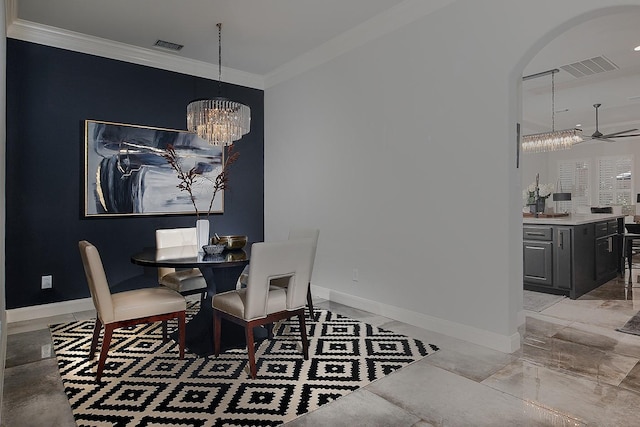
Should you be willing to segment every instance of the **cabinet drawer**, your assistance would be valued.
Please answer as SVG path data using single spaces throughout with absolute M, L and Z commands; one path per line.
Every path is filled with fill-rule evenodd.
M 610 220 L 612 221 L 608 221 L 607 226 L 608 224 L 608 233 L 609 235 L 618 233 L 618 221 L 616 220 Z
M 595 224 L 595 236 L 596 238 L 606 236 L 609 234 L 608 227 L 608 222 L 599 222 Z
M 552 240 L 552 227 L 523 227 L 523 240 L 541 240 L 548 241 Z

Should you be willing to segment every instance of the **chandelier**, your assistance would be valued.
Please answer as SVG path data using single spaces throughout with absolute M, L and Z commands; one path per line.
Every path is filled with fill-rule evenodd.
M 552 80 L 552 101 L 551 106 L 552 126 L 552 130 L 548 132 L 526 135 L 522 137 L 521 145 L 523 152 L 545 152 L 569 149 L 575 144 L 583 141 L 581 129 L 568 129 L 557 131 L 555 129 L 555 92 L 554 75 L 560 70 L 555 69 L 529 76 L 523 77 L 523 80 L 539 77 L 544 75 L 551 74 Z
M 250 108 L 243 104 L 221 96 L 222 89 L 221 76 L 221 32 L 222 24 L 218 22 L 218 67 L 219 71 L 218 86 L 219 96 L 211 99 L 200 99 L 190 102 L 187 106 L 187 130 L 196 134 L 207 141 L 212 145 L 217 146 L 222 145 L 226 146 L 241 138 L 250 131 Z

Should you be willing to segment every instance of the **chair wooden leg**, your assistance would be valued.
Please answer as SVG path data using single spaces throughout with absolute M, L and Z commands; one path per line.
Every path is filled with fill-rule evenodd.
M 307 299 L 307 304 L 310 314 L 310 319 L 313 320 L 314 320 L 314 310 L 312 297 L 311 292 L 310 283 L 308 284 Z
M 304 310 L 303 308 L 300 313 L 298 313 L 299 324 L 302 343 L 303 351 L 303 355 L 305 360 L 308 360 L 309 356 L 308 355 L 308 342 L 306 330 Z
M 218 311 L 214 310 L 213 322 L 214 336 L 214 351 L 215 357 L 218 357 L 220 352 L 221 330 L 221 317 Z
M 247 345 L 248 356 L 250 369 L 250 374 L 252 379 L 256 379 L 257 372 L 255 360 L 255 350 L 253 330 L 253 325 L 250 323 L 245 326 L 246 343 Z
M 186 320 L 185 311 L 178 313 L 178 318 L 179 340 L 179 355 L 180 359 L 184 359 L 185 345 L 186 325 Z
M 96 319 L 91 345 L 90 348 L 89 357 L 90 361 L 94 357 L 100 333 L 102 326 L 102 322 L 97 316 Z
M 109 348 L 112 335 L 114 328 L 114 324 L 106 324 L 102 344 L 98 365 L 97 370 L 96 381 L 100 382 L 106 359 L 108 350 Z

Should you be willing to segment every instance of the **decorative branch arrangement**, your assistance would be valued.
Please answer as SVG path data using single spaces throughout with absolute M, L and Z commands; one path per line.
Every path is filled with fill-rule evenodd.
M 207 218 L 209 217 L 215 198 L 218 192 L 227 188 L 229 179 L 229 167 L 238 160 L 240 153 L 234 151 L 234 144 L 228 145 L 227 154 L 221 172 L 212 180 L 198 173 L 196 167 L 191 168 L 189 171 L 185 171 L 182 167 L 179 156 L 177 154 L 173 145 L 168 144 L 164 154 L 162 155 L 176 172 L 180 181 L 177 188 L 188 193 L 198 219 L 200 214 L 197 207 L 195 197 L 193 193 L 193 188 L 201 179 L 205 179 L 213 184 L 213 190 L 209 205 L 207 212 Z

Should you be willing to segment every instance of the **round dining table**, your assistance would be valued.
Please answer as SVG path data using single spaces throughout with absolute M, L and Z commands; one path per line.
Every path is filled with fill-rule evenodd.
M 186 246 L 162 248 L 149 248 L 131 256 L 131 262 L 144 267 L 195 268 L 199 268 L 207 284 L 207 296 L 200 301 L 200 310 L 186 323 L 186 336 L 185 345 L 189 351 L 200 356 L 208 356 L 214 354 L 213 341 L 213 320 L 212 297 L 217 293 L 236 289 L 236 283 L 244 267 L 250 262 L 250 243 L 244 249 L 225 251 L 218 255 L 210 255 L 199 252 L 197 246 Z M 221 346 L 223 351 L 233 348 L 242 348 L 246 346 L 244 328 L 231 322 L 223 320 Z M 266 338 L 267 332 L 264 328 L 258 327 L 254 329 L 255 341 Z

